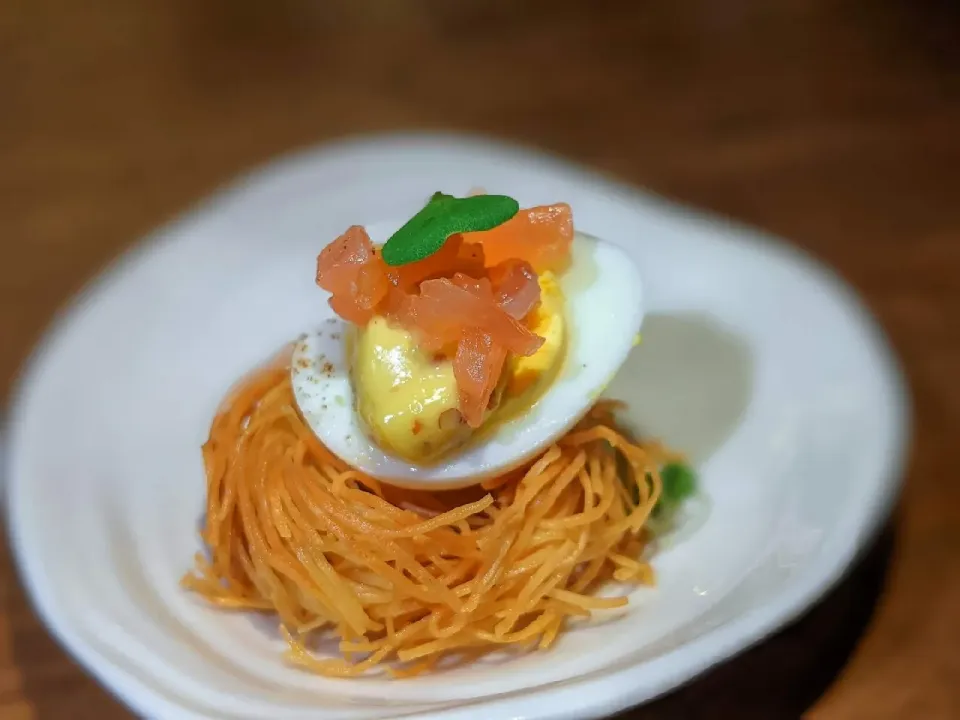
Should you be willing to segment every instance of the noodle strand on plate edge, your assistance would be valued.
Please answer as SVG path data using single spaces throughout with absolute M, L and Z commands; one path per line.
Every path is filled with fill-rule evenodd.
M 643 528 L 661 493 L 659 469 L 671 456 L 658 444 L 637 444 L 618 430 L 613 418 L 616 402 L 602 401 L 569 433 L 520 469 L 461 491 L 429 492 L 392 488 L 351 468 L 324 447 L 298 414 L 289 379 L 288 355 L 248 376 L 228 397 L 214 419 L 203 453 L 207 480 L 206 522 L 202 535 L 210 557 L 198 553 L 195 570 L 184 577 L 182 585 L 222 608 L 276 612 L 293 662 L 319 674 L 338 677 L 359 675 L 384 662 L 392 676 L 405 677 L 429 670 L 444 656 L 474 657 L 507 646 L 549 648 L 570 618 L 589 617 L 593 611 L 626 605 L 627 597 L 598 597 L 595 593 L 605 582 L 653 583 L 653 571 L 642 556 L 648 533 Z M 317 639 L 338 637 L 341 658 L 327 658 L 312 652 Z

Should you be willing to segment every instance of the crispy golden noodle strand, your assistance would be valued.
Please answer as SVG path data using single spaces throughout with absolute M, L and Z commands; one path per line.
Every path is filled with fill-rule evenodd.
M 465 490 L 429 493 L 385 486 L 346 465 L 320 443 L 298 414 L 284 357 L 253 374 L 234 390 L 216 415 L 203 451 L 207 480 L 206 522 L 202 536 L 211 554 L 197 557 L 195 570 L 184 577 L 182 584 L 222 608 L 276 612 L 291 661 L 324 676 L 356 676 L 388 661 L 391 676 L 406 677 L 432 670 L 446 654 L 463 661 L 506 646 L 548 648 L 572 618 L 589 617 L 593 611 L 626 605 L 626 597 L 598 597 L 595 593 L 606 581 L 652 583 L 653 572 L 643 557 L 646 522 L 661 492 L 658 468 L 673 457 L 657 444 L 637 444 L 616 428 L 613 402 L 599 402 L 577 427 L 521 469 Z M 319 638 L 338 637 L 342 658 L 324 658 L 310 651 Z

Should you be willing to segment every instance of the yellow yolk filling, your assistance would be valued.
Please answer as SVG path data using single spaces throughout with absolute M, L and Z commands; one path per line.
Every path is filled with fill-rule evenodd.
M 452 360 L 437 358 L 420 350 L 411 332 L 389 325 L 383 317 L 376 317 L 352 337 L 352 378 L 356 400 L 356 410 L 374 438 L 383 448 L 411 461 L 424 462 L 436 459 L 466 442 L 472 430 L 458 419 L 458 394 Z M 563 295 L 556 278 L 550 272 L 539 276 L 541 303 L 525 320 L 525 326 L 546 340 L 535 354 L 527 357 L 509 355 L 500 383 L 503 390 L 500 406 L 488 416 L 485 426 L 496 422 L 497 417 L 520 412 L 531 404 L 556 376 L 565 354 L 566 336 Z
M 528 356 L 510 356 L 507 361 L 504 374 L 506 378 L 505 399 L 526 398 L 527 391 L 540 389 L 551 381 L 562 363 L 566 341 L 566 325 L 564 315 L 564 298 L 556 277 L 552 273 L 544 272 L 538 279 L 541 290 L 541 300 L 539 305 L 525 320 L 525 325 L 534 333 L 544 338 L 544 343 L 535 354 Z

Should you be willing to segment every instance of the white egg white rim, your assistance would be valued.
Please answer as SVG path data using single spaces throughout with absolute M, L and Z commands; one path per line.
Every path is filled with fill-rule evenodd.
M 541 686 L 456 707 L 442 707 L 410 716 L 425 720 L 470 720 L 480 713 L 528 719 L 559 720 L 603 716 L 650 698 L 686 682 L 718 662 L 744 650 L 792 620 L 836 584 L 859 553 L 874 536 L 898 496 L 899 483 L 905 467 L 910 436 L 910 401 L 903 374 L 882 330 L 854 292 L 830 270 L 797 249 L 748 228 L 712 218 L 613 181 L 577 165 L 521 146 L 477 136 L 439 133 L 394 133 L 352 139 L 282 158 L 252 172 L 204 203 L 209 207 L 243 194 L 247 181 L 260 174 L 305 173 L 309 166 L 355 158 L 412 164 L 426 156 L 467 153 L 476 158 L 486 157 L 510 169 L 525 165 L 556 177 L 559 187 L 589 187 L 594 198 L 613 205 L 636 205 L 687 219 L 691 224 L 720 223 L 738 236 L 722 240 L 748 246 L 752 252 L 765 254 L 813 276 L 844 311 L 856 318 L 869 340 L 885 383 L 884 409 L 892 424 L 891 441 L 885 447 L 873 493 L 863 498 L 858 511 L 849 517 L 849 533 L 835 538 L 826 555 L 831 559 L 797 578 L 788 588 L 764 604 L 649 661 L 604 670 L 552 686 Z M 28 481 L 20 455 L 18 421 L 62 333 L 80 315 L 87 303 L 109 293 L 118 278 L 129 268 L 176 242 L 177 220 L 121 255 L 58 313 L 24 365 L 13 390 L 4 425 L 7 529 L 20 577 L 40 617 L 58 641 L 115 696 L 140 715 L 191 717 L 181 706 L 125 670 L 124 666 L 98 652 L 76 631 L 51 590 L 44 569 L 31 555 L 31 529 L 22 523 L 19 510 L 28 497 Z
M 317 331 L 305 335 L 296 342 L 291 365 L 292 384 L 300 410 L 309 425 L 332 452 L 360 470 L 380 480 L 417 488 L 445 489 L 474 484 L 481 479 L 509 471 L 540 452 L 579 421 L 626 360 L 640 330 L 644 313 L 640 270 L 621 248 L 578 232 L 574 242 L 574 256 L 604 269 L 587 288 L 576 288 L 565 273 L 559 279 L 566 306 L 567 335 L 565 364 L 549 387 L 523 415 L 499 422 L 492 437 L 468 445 L 433 464 L 417 465 L 381 451 L 368 440 L 357 414 L 346 352 L 347 325 L 326 307 L 326 318 Z M 621 333 L 604 333 L 604 318 L 623 328 Z M 377 242 L 388 235 L 381 225 L 370 232 Z

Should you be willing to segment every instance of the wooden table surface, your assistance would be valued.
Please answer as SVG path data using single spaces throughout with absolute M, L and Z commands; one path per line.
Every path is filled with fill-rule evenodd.
M 960 12 L 949 0 L 449 0 L 178 0 L 170 2 L 10 0 L 0 10 L 0 392 L 8 392 L 16 370 L 52 315 L 100 266 L 142 235 L 236 174 L 287 150 L 348 134 L 394 129 L 448 128 L 500 134 L 568 155 L 665 194 L 779 233 L 838 269 L 858 289 L 884 324 L 906 367 L 914 400 L 915 439 L 903 498 L 887 530 L 846 581 L 796 625 L 689 686 L 628 715 L 632 718 L 847 718 L 960 718 L 960 489 L 955 472 L 960 413 Z M 0 551 L 0 718 L 121 718 L 129 715 L 58 648 L 30 609 L 5 545 Z

